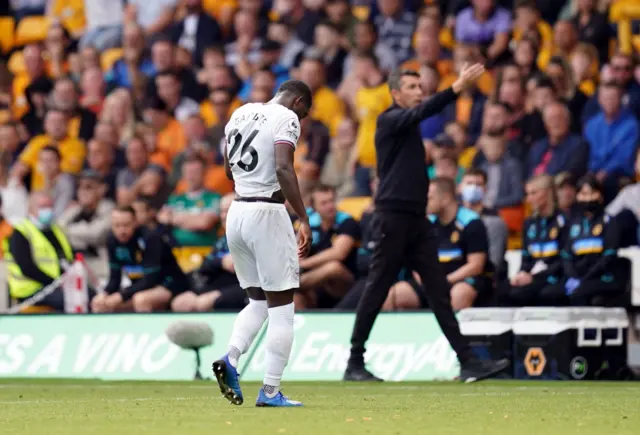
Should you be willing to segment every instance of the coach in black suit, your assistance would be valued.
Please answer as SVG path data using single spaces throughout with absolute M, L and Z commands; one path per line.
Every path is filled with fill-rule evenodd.
M 351 352 L 344 378 L 349 381 L 380 381 L 364 367 L 365 344 L 390 287 L 395 282 L 402 267 L 406 265 L 418 273 L 423 283 L 429 304 L 444 334 L 457 354 L 461 367 L 461 379 L 467 383 L 493 376 L 508 367 L 509 361 L 486 361 L 475 358 L 467 340 L 461 333 L 451 306 L 449 287 L 444 272 L 439 263 L 434 228 L 426 218 L 427 198 L 429 183 L 425 168 L 425 152 L 419 129 L 421 121 L 442 111 L 448 105 L 455 101 L 460 92 L 473 85 L 484 71 L 484 66 L 477 64 L 470 67 L 465 66 L 451 88 L 436 94 L 424 102 L 419 75 L 414 71 L 405 70 L 395 71 L 390 75 L 388 81 L 394 104 L 378 117 L 376 125 L 375 143 L 379 183 L 375 200 L 375 209 L 372 224 L 374 246 L 366 286 L 358 307 L 351 343 Z

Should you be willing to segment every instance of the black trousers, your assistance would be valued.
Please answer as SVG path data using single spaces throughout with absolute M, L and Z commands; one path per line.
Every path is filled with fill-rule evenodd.
M 550 285 L 545 275 L 533 275 L 531 283 L 523 286 L 512 286 L 507 282 L 503 291 L 504 298 L 503 303 L 508 306 L 515 307 L 538 306 L 540 297 L 542 290 Z
M 545 287 L 540 294 L 541 305 L 550 306 L 564 306 L 568 305 L 575 306 L 591 306 L 594 298 L 599 296 L 606 297 L 615 297 L 624 292 L 624 287 L 615 281 L 611 282 L 605 282 L 599 279 L 591 279 L 593 280 L 582 281 L 571 295 L 566 295 L 565 284 L 565 279 L 556 284 Z
M 355 324 L 351 340 L 351 353 L 349 361 L 350 366 L 364 366 L 365 344 L 390 288 L 396 281 L 401 268 L 405 266 L 418 273 L 424 285 L 428 302 L 442 330 L 461 362 L 470 358 L 472 354 L 467 339 L 461 334 L 458 323 L 451 306 L 449 287 L 445 274 L 438 260 L 437 247 L 433 225 L 424 217 L 402 213 L 375 211 L 371 223 L 374 236 L 375 247 L 373 251 L 366 286 L 357 308 Z

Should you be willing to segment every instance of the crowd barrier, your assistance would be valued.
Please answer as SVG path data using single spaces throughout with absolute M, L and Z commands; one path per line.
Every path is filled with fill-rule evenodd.
M 630 259 L 632 265 L 631 278 L 631 303 L 633 306 L 640 307 L 640 248 L 634 247 L 619 250 L 619 255 Z M 8 309 L 9 296 L 7 287 L 6 268 L 4 261 L 0 260 L 0 313 L 4 312 Z M 521 260 L 521 252 L 518 250 L 507 251 L 505 257 L 508 264 L 508 274 L 510 277 L 515 275 L 520 268 Z
M 168 340 L 164 332 L 176 321 L 202 322 L 213 330 L 213 344 L 201 350 L 201 374 L 209 375 L 210 362 L 225 352 L 235 317 L 234 313 L 204 313 L 200 314 L 128 314 L 124 323 L 121 315 L 80 315 L 0 316 L 0 378 L 95 378 L 111 380 L 193 380 L 196 357 L 193 351 L 180 349 Z M 638 343 L 631 336 L 631 329 L 625 310 L 608 308 L 525 308 L 521 309 L 483 308 L 464 310 L 459 315 L 462 331 L 470 337 L 474 350 L 480 358 L 510 357 L 513 366 L 504 376 L 522 379 L 628 379 L 632 369 L 640 367 Z M 417 381 L 452 380 L 460 373 L 457 359 L 441 331 L 433 314 L 429 312 L 383 313 L 374 326 L 365 359 L 375 373 L 389 381 Z M 350 336 L 354 320 L 353 313 L 304 313 L 295 316 L 295 340 L 285 378 L 292 381 L 335 381 L 341 379 L 348 357 Z M 265 367 L 264 333 L 259 338 L 239 367 L 246 381 L 260 381 Z

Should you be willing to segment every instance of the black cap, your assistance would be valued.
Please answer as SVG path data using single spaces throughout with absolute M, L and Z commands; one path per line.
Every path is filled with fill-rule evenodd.
M 282 46 L 279 42 L 269 39 L 263 39 L 260 43 L 259 50 L 269 52 L 280 50 Z
M 455 143 L 453 139 L 448 135 L 444 133 L 442 133 L 437 135 L 433 141 L 436 147 L 449 148 L 453 148 L 455 147 Z
M 88 180 L 97 181 L 95 182 L 103 183 L 104 181 L 103 177 L 96 171 L 91 169 L 87 169 L 83 171 L 82 171 L 79 176 L 79 180 Z

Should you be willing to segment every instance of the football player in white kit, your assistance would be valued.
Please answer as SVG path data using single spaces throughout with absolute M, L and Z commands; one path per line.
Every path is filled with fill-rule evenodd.
M 237 316 L 229 343 L 227 354 L 213 363 L 213 370 L 223 396 L 235 405 L 243 404 L 243 395 L 239 384 L 237 368 L 240 356 L 247 352 L 264 322 L 269 319 L 266 335 L 266 372 L 255 406 L 268 407 L 302 406 L 300 402 L 290 400 L 280 392 L 281 377 L 290 355 L 293 339 L 294 306 L 293 302 L 294 292 L 299 286 L 299 258 L 306 255 L 310 246 L 311 231 L 293 165 L 293 156 L 300 134 L 300 120 L 307 116 L 312 102 L 311 90 L 303 81 L 289 80 L 282 84 L 274 98 L 269 103 L 251 103 L 240 107 L 234 112 L 225 128 L 226 141 L 224 155 L 226 174 L 234 180 L 236 196 L 228 212 L 226 227 L 227 240 L 237 277 L 242 288 L 247 292 L 249 303 Z M 284 205 L 286 199 L 298 216 L 300 224 L 297 242 L 290 217 Z

